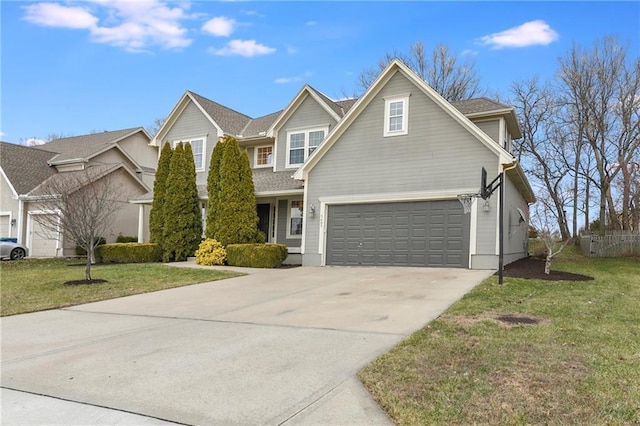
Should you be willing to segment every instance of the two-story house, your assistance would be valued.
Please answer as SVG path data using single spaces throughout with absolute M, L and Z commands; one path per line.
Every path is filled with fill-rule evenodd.
M 114 242 L 119 234 L 133 236 L 148 222 L 149 207 L 141 212 L 128 200 L 146 193 L 152 188 L 158 156 L 157 148 L 149 145 L 150 137 L 142 127 L 108 131 L 73 137 L 60 138 L 36 147 L 29 147 L 4 142 L 0 142 L 0 236 L 13 238 L 27 246 L 31 257 L 49 257 L 75 255 L 75 242 L 70 239 L 61 227 L 53 229 L 38 218 L 45 215 L 56 217 L 59 213 L 42 207 L 41 200 L 52 195 L 47 188 L 64 181 L 81 182 L 84 177 L 90 176 L 94 179 L 108 178 L 117 186 L 121 204 L 111 227 L 103 237 L 109 242 Z M 147 237 L 143 233 L 137 236 L 140 241 Z
M 306 84 L 285 109 L 255 119 L 189 91 L 182 96 L 151 143 L 158 147 L 165 143 L 187 142 L 192 145 L 202 206 L 206 210 L 208 162 L 214 146 L 222 135 L 235 136 L 246 151 L 252 166 L 260 228 L 267 236 L 267 241 L 287 244 L 290 254 L 288 262 L 306 265 L 386 265 L 496 268 L 498 252 L 498 193 L 486 201 L 474 199 L 471 212 L 466 215 L 457 195 L 480 192 L 480 176 L 483 166 L 492 177 L 505 170 L 505 263 L 527 256 L 528 204 L 536 200 L 522 169 L 511 155 L 511 139 L 521 137 L 514 109 L 485 98 L 452 103 L 446 101 L 400 61 L 393 61 L 359 99 L 334 101 Z M 152 193 L 135 201 L 142 204 L 151 203 Z

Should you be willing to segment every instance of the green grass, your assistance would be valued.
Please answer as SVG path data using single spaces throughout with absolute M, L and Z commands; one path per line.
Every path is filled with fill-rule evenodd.
M 92 279 L 106 279 L 107 283 L 68 286 L 63 283 L 67 281 L 84 279 L 84 261 L 61 259 L 42 260 L 38 259 L 26 259 L 22 261 L 0 261 L 1 297 L 1 315 L 5 316 L 50 309 L 66 307 L 80 304 L 199 283 L 234 277 L 243 274 L 227 271 L 185 268 L 178 268 L 156 263 L 142 264 L 100 265 L 92 265 Z
M 496 277 L 490 277 L 434 321 L 362 370 L 359 376 L 371 393 L 397 424 L 503 424 L 512 425 L 537 424 L 560 425 L 566 424 L 619 425 L 640 424 L 640 258 L 585 259 L 573 247 L 567 247 L 551 268 L 595 277 L 594 281 L 578 282 L 546 281 L 505 278 L 505 286 L 498 286 Z M 514 325 L 495 320 L 502 314 L 524 315 L 541 321 L 535 325 Z

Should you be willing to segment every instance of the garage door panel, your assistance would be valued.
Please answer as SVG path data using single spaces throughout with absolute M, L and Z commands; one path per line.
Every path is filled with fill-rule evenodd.
M 340 265 L 372 265 L 468 267 L 469 231 L 469 215 L 463 215 L 461 204 L 456 200 L 367 204 L 341 205 L 329 206 L 327 230 L 327 264 Z

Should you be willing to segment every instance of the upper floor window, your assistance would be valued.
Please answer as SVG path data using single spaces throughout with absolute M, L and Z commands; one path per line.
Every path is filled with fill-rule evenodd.
M 205 142 L 206 138 L 205 137 L 196 138 L 183 140 L 174 141 L 173 144 L 174 149 L 177 145 L 177 144 L 181 142 L 184 144 L 190 144 L 192 149 L 196 171 L 204 171 Z
M 302 165 L 306 160 L 321 143 L 328 132 L 328 127 L 318 128 L 291 131 L 287 132 L 287 152 L 286 167 L 296 167 Z
M 268 167 L 273 165 L 273 148 L 270 144 L 269 146 L 264 146 L 256 147 L 254 151 L 254 167 Z
M 399 95 L 401 96 L 385 97 L 385 109 L 384 120 L 385 120 L 383 136 L 407 135 L 408 131 L 408 121 L 409 99 L 409 95 Z

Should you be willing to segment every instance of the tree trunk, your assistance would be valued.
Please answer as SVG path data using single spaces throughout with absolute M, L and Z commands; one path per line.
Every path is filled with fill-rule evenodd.
M 549 252 L 546 257 L 545 262 L 545 269 L 544 271 L 546 275 L 550 274 L 551 263 L 552 261 L 552 254 Z
M 584 228 L 586 232 L 590 230 L 590 216 L 589 218 L 590 210 L 590 182 L 589 178 L 587 178 L 585 184 L 585 224 Z
M 91 265 L 93 260 L 94 252 L 94 248 L 93 244 L 89 244 L 89 247 L 87 247 L 87 259 L 85 271 L 85 280 L 87 281 L 91 281 Z

